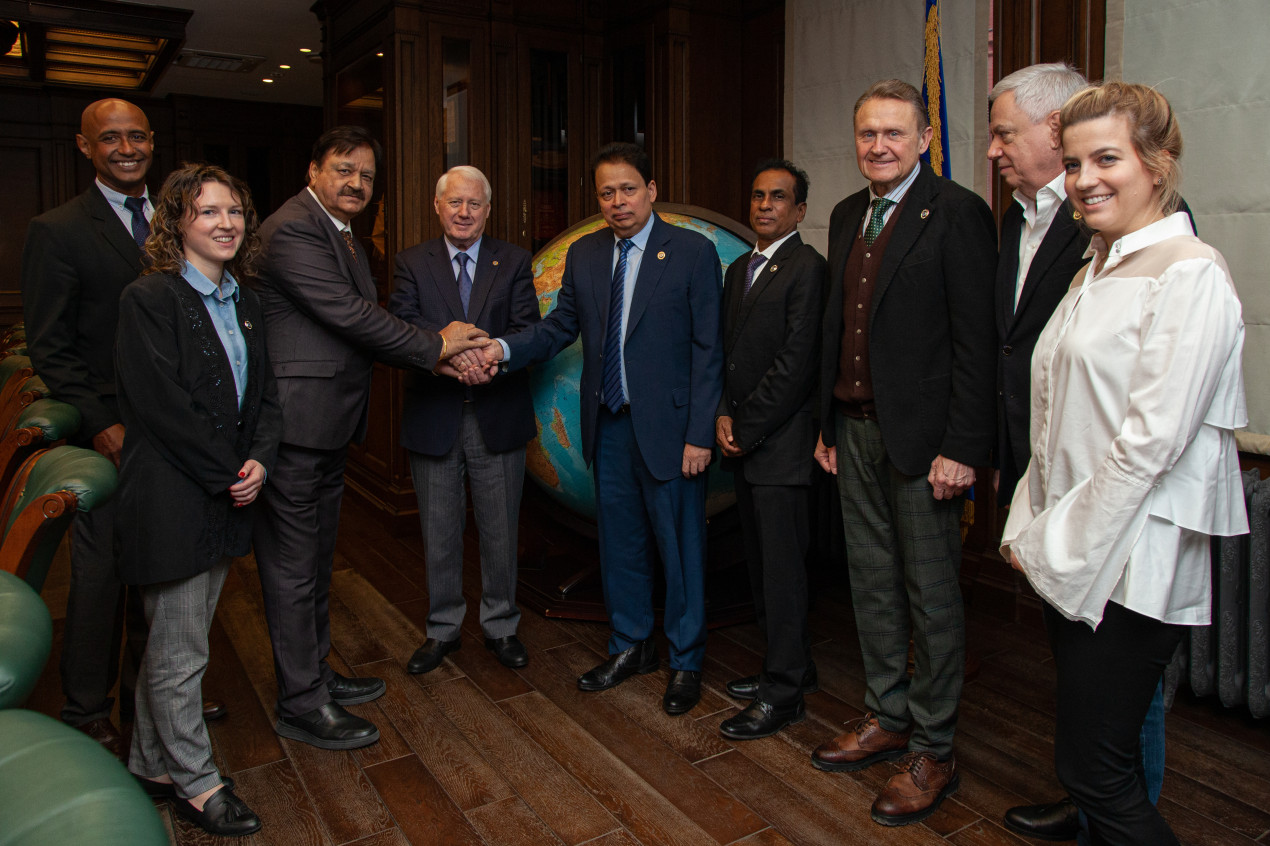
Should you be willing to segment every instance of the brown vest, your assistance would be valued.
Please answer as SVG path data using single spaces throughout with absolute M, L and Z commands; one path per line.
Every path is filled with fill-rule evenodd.
M 879 270 L 896 223 L 908 197 L 906 193 L 871 246 L 866 247 L 863 238 L 863 225 L 856 228 L 845 267 L 843 281 L 843 327 L 837 377 L 833 392 L 839 411 L 851 417 L 876 419 L 869 355 L 869 318 Z M 866 210 L 866 220 L 870 213 Z

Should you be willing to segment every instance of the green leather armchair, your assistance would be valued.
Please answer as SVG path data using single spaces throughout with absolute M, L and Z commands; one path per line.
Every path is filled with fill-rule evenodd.
M 0 710 L 16 707 L 23 703 L 37 682 L 51 650 L 52 636 L 52 622 L 46 605 L 37 593 L 21 579 L 12 574 L 0 570 Z

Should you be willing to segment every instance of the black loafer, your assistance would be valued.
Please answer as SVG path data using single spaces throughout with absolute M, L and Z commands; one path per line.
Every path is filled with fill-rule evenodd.
M 172 800 L 178 798 L 175 789 L 175 785 L 170 782 L 159 782 L 134 774 L 133 776 L 149 798 L 160 800 Z M 232 790 L 235 786 L 234 780 L 228 776 L 222 776 L 221 781 L 225 788 Z
M 612 656 L 606 661 L 580 676 L 577 683 L 580 690 L 588 692 L 602 691 L 614 687 L 633 675 L 651 673 L 657 671 L 659 665 L 654 642 L 650 639 L 641 642 L 623 651 Z
M 223 718 L 227 713 L 227 709 L 223 702 L 213 699 L 204 699 L 202 709 L 202 715 L 205 721 L 211 721 Z
M 667 687 L 663 699 L 663 707 L 666 713 L 673 716 L 689 712 L 700 700 L 701 671 L 673 670 L 670 675 Z
M 429 672 L 439 666 L 447 655 L 461 649 L 461 640 L 457 638 L 450 641 L 442 641 L 432 638 L 427 638 L 423 644 L 414 652 L 407 665 L 407 671 L 412 674 L 420 674 Z
M 757 674 L 736 679 L 727 683 L 726 688 L 728 694 L 735 698 L 744 700 L 757 698 L 760 685 L 760 678 Z M 801 692 L 804 696 L 819 691 L 817 667 L 813 664 L 808 665 L 802 680 Z
M 800 722 L 805 718 L 805 707 L 801 700 L 789 706 L 778 707 L 756 698 L 742 711 L 724 721 L 720 726 L 720 732 L 726 737 L 736 740 L 752 740 L 772 736 L 788 725 Z
M 188 800 L 178 797 L 173 798 L 173 808 L 176 813 L 213 835 L 229 837 L 247 836 L 261 829 L 261 820 L 229 787 L 223 787 L 207 799 L 201 811 L 194 807 Z
M 485 647 L 493 652 L 500 664 L 510 668 L 521 668 L 527 666 L 529 658 L 526 648 L 516 635 L 511 635 L 506 637 L 496 638 L 485 637 Z
M 1054 803 L 1025 806 L 1018 806 L 1008 809 L 1004 816 L 1004 822 L 1007 828 L 1017 833 L 1036 839 L 1055 842 L 1073 841 L 1077 839 L 1079 831 L 1079 811 L 1068 796 Z
M 336 673 L 327 685 L 328 691 L 333 699 L 344 706 L 359 704 L 371 701 L 378 698 L 385 692 L 386 686 L 384 680 L 372 677 L 349 678 Z
M 305 714 L 294 717 L 280 716 L 275 725 L 275 732 L 284 737 L 310 744 L 319 748 L 331 750 L 342 750 L 358 748 L 372 744 L 379 740 L 380 732 L 374 724 L 349 712 L 339 703 L 333 701 Z

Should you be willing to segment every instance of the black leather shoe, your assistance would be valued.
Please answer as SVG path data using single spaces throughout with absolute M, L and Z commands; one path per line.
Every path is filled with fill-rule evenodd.
M 1018 806 L 1008 809 L 1004 816 L 1005 826 L 1012 831 L 1036 839 L 1055 842 L 1075 841 L 1079 832 L 1079 811 L 1069 797 L 1065 797 L 1055 803 L 1024 806 Z
M 756 698 L 742 711 L 724 721 L 720 726 L 720 732 L 726 737 L 736 740 L 753 740 L 771 736 L 790 724 L 801 722 L 805 717 L 805 707 L 801 699 L 793 705 L 778 707 Z
M 429 672 L 440 665 L 445 656 L 461 648 L 461 640 L 457 638 L 450 641 L 442 641 L 432 638 L 427 638 L 423 644 L 414 652 L 407 665 L 407 671 L 412 674 L 420 674 Z
M 753 699 L 757 697 L 760 684 L 760 678 L 757 674 L 736 679 L 727 683 L 726 688 L 728 694 L 737 699 Z M 808 665 L 802 680 L 801 692 L 804 696 L 819 691 L 817 667 L 813 664 Z
M 663 699 L 663 707 L 666 713 L 673 716 L 689 712 L 700 700 L 701 671 L 672 670 Z
M 275 732 L 281 736 L 307 743 L 322 749 L 339 750 L 359 748 L 379 741 L 380 733 L 374 724 L 347 711 L 340 703 L 333 701 L 305 714 L 295 717 L 280 716 L 275 725 Z
M 486 637 L 484 642 L 487 649 L 491 650 L 502 665 L 511 668 L 521 668 L 527 666 L 529 658 L 526 648 L 516 635 L 511 635 L 506 637 L 494 638 Z
M 227 709 L 222 701 L 211 699 L 204 699 L 202 709 L 202 714 L 205 721 L 213 721 L 224 717 L 227 713 Z
M 652 673 L 658 669 L 659 663 L 654 642 L 650 639 L 641 642 L 623 651 L 612 656 L 606 661 L 580 676 L 577 683 L 580 690 L 590 692 L 602 691 L 614 687 L 633 675 Z
M 134 777 L 149 798 L 160 800 L 173 800 L 178 798 L 175 789 L 175 785 L 170 782 L 159 782 L 134 774 Z M 225 788 L 232 790 L 236 784 L 230 776 L 222 776 L 221 781 Z
M 384 680 L 372 677 L 349 678 L 336 673 L 326 686 L 333 700 L 345 706 L 359 704 L 371 701 L 378 698 L 385 692 L 386 686 Z
M 188 800 L 178 797 L 173 798 L 173 808 L 176 813 L 213 835 L 229 837 L 246 836 L 261 829 L 261 820 L 229 787 L 223 787 L 207 799 L 201 811 L 194 807 Z

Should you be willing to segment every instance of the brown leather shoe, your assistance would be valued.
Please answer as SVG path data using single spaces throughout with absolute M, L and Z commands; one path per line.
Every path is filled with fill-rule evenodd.
M 224 717 L 227 713 L 227 709 L 224 703 L 218 700 L 208 698 L 203 700 L 202 714 L 205 721 L 213 721 Z
M 898 763 L 902 771 L 891 777 L 879 793 L 872 806 L 871 817 L 875 822 L 889 826 L 905 825 L 923 820 L 935 812 L 945 797 L 955 792 L 959 786 L 959 775 L 956 770 L 955 760 L 951 755 L 947 761 L 939 762 L 931 752 L 909 752 Z
M 812 763 L 816 768 L 830 772 L 853 771 L 864 769 L 878 762 L 897 759 L 905 754 L 912 729 L 908 728 L 900 732 L 893 732 L 882 728 L 874 713 L 868 713 L 864 717 L 849 724 L 847 731 L 816 748 L 812 754 Z
M 119 732 L 109 718 L 103 717 L 75 727 L 102 745 L 115 757 L 123 760 L 124 756 L 123 739 Z

